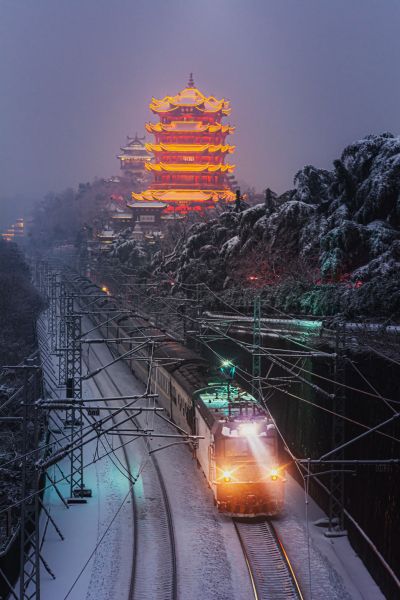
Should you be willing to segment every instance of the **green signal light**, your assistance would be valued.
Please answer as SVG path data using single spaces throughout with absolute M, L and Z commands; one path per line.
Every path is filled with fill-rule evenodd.
M 230 360 L 223 360 L 221 364 L 220 370 L 222 374 L 226 377 L 230 379 L 233 379 L 234 375 L 235 375 L 236 367 Z

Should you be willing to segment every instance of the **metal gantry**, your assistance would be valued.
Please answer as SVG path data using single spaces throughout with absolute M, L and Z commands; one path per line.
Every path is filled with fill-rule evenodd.
M 43 392 L 42 370 L 35 364 L 36 360 L 28 359 L 25 366 L 25 378 L 22 401 L 22 421 L 21 474 L 20 543 L 20 561 L 19 600 L 40 600 L 40 565 L 42 564 L 51 577 L 55 578 L 53 573 L 41 554 L 39 519 L 41 503 L 39 491 L 40 475 L 36 466 L 40 456 L 40 450 L 39 443 L 44 430 L 43 414 L 35 407 L 35 402 Z M 54 521 L 51 517 L 51 522 L 55 525 Z
M 253 316 L 253 337 L 252 360 L 252 393 L 255 398 L 259 399 L 260 393 L 261 362 L 261 356 L 260 352 L 261 344 L 261 300 L 260 295 L 256 295 L 254 299 Z
M 20 530 L 20 579 L 19 586 L 20 600 L 39 600 L 40 594 L 39 522 L 39 498 L 37 492 L 37 486 L 38 482 L 36 470 L 34 468 L 34 461 L 28 459 L 27 454 L 36 440 L 31 438 L 37 436 L 36 415 L 33 416 L 34 432 L 28 430 L 28 423 L 32 415 L 32 396 L 29 387 L 29 372 L 26 370 L 25 377 L 24 396 L 22 410 L 22 455 L 21 470 L 22 496 Z
M 58 277 L 58 273 L 55 271 L 51 271 L 49 274 L 49 308 L 48 327 L 50 338 L 50 345 L 51 351 L 54 351 L 57 343 L 57 336 L 56 315 L 57 297 Z
M 66 384 L 66 352 L 65 348 L 67 347 L 66 320 L 66 291 L 64 282 L 60 280 L 58 303 L 58 313 L 59 317 L 58 330 L 58 380 L 59 386 L 64 387 Z
M 345 415 L 346 401 L 346 394 L 344 385 L 345 381 L 345 330 L 339 326 L 336 332 L 336 350 L 334 360 L 334 389 L 332 407 L 333 416 L 332 419 L 332 448 L 339 448 L 333 455 L 336 460 L 344 460 L 345 422 L 342 416 Z M 333 464 L 331 468 L 330 481 L 329 512 L 329 529 L 324 533 L 328 536 L 337 536 L 346 535 L 344 528 L 344 487 L 345 483 L 344 479 L 345 475 L 343 469 L 339 469 Z
M 67 296 L 66 333 L 66 386 L 67 398 L 79 401 L 82 399 L 82 361 L 80 337 L 82 332 L 81 321 L 81 315 L 73 314 L 73 296 Z M 71 445 L 70 462 L 70 495 L 69 502 L 85 502 L 84 498 L 91 496 L 91 491 L 85 488 L 84 484 L 83 449 L 82 445 L 76 442 L 82 437 L 83 422 L 82 424 L 82 404 L 78 402 L 66 410 L 65 427 L 70 428 L 70 441 Z

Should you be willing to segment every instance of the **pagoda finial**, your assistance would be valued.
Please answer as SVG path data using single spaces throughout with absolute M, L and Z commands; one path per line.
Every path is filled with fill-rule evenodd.
M 193 73 L 190 73 L 188 85 L 188 88 L 194 88 L 195 86 L 193 78 Z

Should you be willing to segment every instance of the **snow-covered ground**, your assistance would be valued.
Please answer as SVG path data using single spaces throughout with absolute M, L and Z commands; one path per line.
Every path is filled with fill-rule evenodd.
M 127 458 L 134 477 L 145 460 L 146 465 L 134 488 L 138 505 L 139 527 L 145 527 L 156 514 L 152 507 L 154 503 L 154 477 L 143 441 L 137 439 L 126 446 L 127 457 L 122 450 L 94 463 L 85 470 L 85 484 L 93 490 L 93 497 L 85 504 L 65 507 L 53 489 L 46 491 L 45 502 L 65 537 L 64 541 L 60 540 L 52 525 L 48 525 L 42 552 L 56 576 L 56 581 L 42 568 L 41 587 L 41 600 L 129 600 L 133 552 L 133 514 L 127 474 Z M 178 596 L 184 600 L 251 600 L 253 596 L 246 567 L 232 521 L 216 512 L 210 490 L 202 473 L 197 467 L 187 447 L 182 445 L 160 450 L 156 455 L 163 475 L 172 508 L 177 550 L 178 578 Z M 380 600 L 383 596 L 345 538 L 328 539 L 323 536 L 323 531 L 311 523 L 325 515 L 311 500 L 309 505 L 310 565 L 309 569 L 304 496 L 302 489 L 294 480 L 288 477 L 285 513 L 274 524 L 287 550 L 307 600 Z M 143 385 L 135 379 L 125 363 L 118 362 L 91 380 L 84 382 L 84 397 L 115 396 L 114 380 L 123 394 L 129 395 L 143 392 Z M 139 535 L 140 568 L 135 577 L 150 578 L 153 568 L 154 548 L 148 547 L 149 569 L 145 547 L 141 548 Z M 105 345 L 97 345 L 88 355 L 90 370 L 111 360 L 111 354 Z M 85 464 L 110 449 L 104 440 L 105 448 L 93 442 L 85 447 Z M 172 426 L 155 417 L 154 424 L 156 433 L 175 433 Z M 163 597 L 154 593 L 152 582 L 148 581 L 147 594 L 142 596 L 143 600 L 156 600 Z M 161 438 L 152 438 L 151 448 L 164 446 L 167 442 Z M 70 494 L 66 482 L 58 484 L 65 498 Z M 64 460 L 60 467 L 67 473 L 69 460 Z M 51 474 L 58 479 L 62 476 L 54 466 Z M 47 518 L 43 514 L 40 529 L 45 530 Z M 114 437 L 109 443 L 120 444 L 119 437 Z M 311 592 L 309 585 L 309 570 L 311 571 Z
M 62 542 L 59 536 L 45 514 L 41 514 L 40 529 L 43 542 L 41 554 L 57 578 L 52 578 L 41 564 L 41 600 L 97 600 L 129 597 L 132 559 L 133 513 L 128 480 L 121 472 L 125 462 L 123 450 L 116 450 L 115 454 L 101 459 L 96 459 L 110 451 L 106 444 L 93 441 L 84 447 L 84 464 L 90 464 L 85 469 L 84 481 L 86 487 L 92 489 L 92 497 L 84 504 L 69 505 L 68 509 L 57 494 L 53 486 L 46 479 L 45 505 L 65 538 Z M 70 466 L 69 459 L 65 458 L 56 466 L 52 467 L 49 472 L 51 479 L 57 482 L 57 487 L 66 500 L 70 495 L 69 484 L 62 474 L 68 475 Z M 83 397 L 88 398 L 98 397 L 98 392 L 96 385 L 89 381 L 83 381 Z M 61 415 L 53 413 L 53 417 L 56 422 L 50 425 L 53 430 L 60 424 L 60 433 L 56 435 L 64 445 L 68 441 L 64 437 L 67 432 L 62 430 Z M 54 360 L 47 362 L 48 378 L 52 386 L 57 377 L 57 364 Z M 99 541 L 121 505 L 121 509 L 101 543 Z M 122 503 L 128 493 L 128 498 Z
M 347 537 L 333 538 L 328 538 L 323 535 L 324 529 L 314 524 L 318 521 L 326 520 L 326 515 L 310 497 L 308 501 L 308 520 L 306 516 L 306 510 L 304 489 L 291 477 L 287 476 L 285 512 L 278 518 L 274 519 L 274 526 L 283 543 L 288 554 L 306 600 L 383 600 L 384 597 L 367 570 L 352 548 Z
M 196 464 L 187 448 L 183 446 L 174 446 L 157 452 L 157 459 L 162 472 L 172 510 L 177 551 L 178 577 L 178 592 L 180 598 L 193 600 L 218 599 L 246 600 L 252 597 L 251 587 L 240 545 L 231 520 L 217 512 L 213 504 L 213 498 L 202 472 L 197 468 Z M 132 387 L 139 385 L 125 363 L 119 362 L 107 369 L 111 378 L 115 380 L 121 393 L 125 395 L 132 394 Z M 132 464 L 140 464 L 147 452 L 142 443 L 138 441 L 126 447 Z M 91 368 L 97 368 L 99 358 L 104 364 L 112 359 L 106 346 L 97 345 L 91 355 L 97 355 L 91 363 Z M 155 416 L 154 421 L 155 434 L 176 434 L 176 429 Z M 152 502 L 151 482 L 146 479 L 146 466 L 140 484 L 145 488 L 141 493 L 141 500 L 146 494 L 146 484 L 150 490 L 150 496 L 147 500 L 147 511 Z M 95 377 L 96 381 L 101 378 L 101 386 L 109 395 L 113 391 L 108 376 L 103 372 Z M 150 440 L 152 450 L 170 443 L 170 439 L 154 438 Z M 146 417 L 142 415 L 138 420 L 144 426 Z M 141 512 L 139 517 L 146 518 L 148 514 Z M 157 596 L 148 596 L 152 600 Z M 142 571 L 147 570 L 144 564 Z M 138 507 L 143 511 L 144 507 Z

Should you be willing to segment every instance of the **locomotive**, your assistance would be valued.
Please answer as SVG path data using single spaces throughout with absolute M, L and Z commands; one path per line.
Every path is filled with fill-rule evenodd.
M 202 470 L 213 493 L 215 503 L 219 511 L 231 516 L 247 517 L 270 516 L 277 514 L 282 510 L 284 501 L 284 470 L 279 465 L 278 434 L 273 420 L 268 410 L 261 405 L 231 377 L 226 378 L 211 372 L 207 361 L 190 349 L 180 343 L 140 315 L 121 316 L 110 320 L 97 303 L 96 313 L 91 318 L 105 337 L 123 339 L 118 345 L 113 344 L 113 351 L 119 354 L 129 353 L 142 337 L 156 341 L 153 351 L 153 367 L 150 374 L 151 392 L 157 394 L 159 403 L 178 428 L 200 437 L 194 451 L 198 465 Z M 143 346 L 125 360 L 136 377 L 144 383 L 148 382 L 149 372 L 148 349 Z M 87 293 L 99 294 L 99 288 L 85 278 L 76 278 L 75 283 Z M 105 313 L 115 301 L 106 297 L 102 305 Z M 126 339 L 131 336 L 135 338 L 135 342 Z

